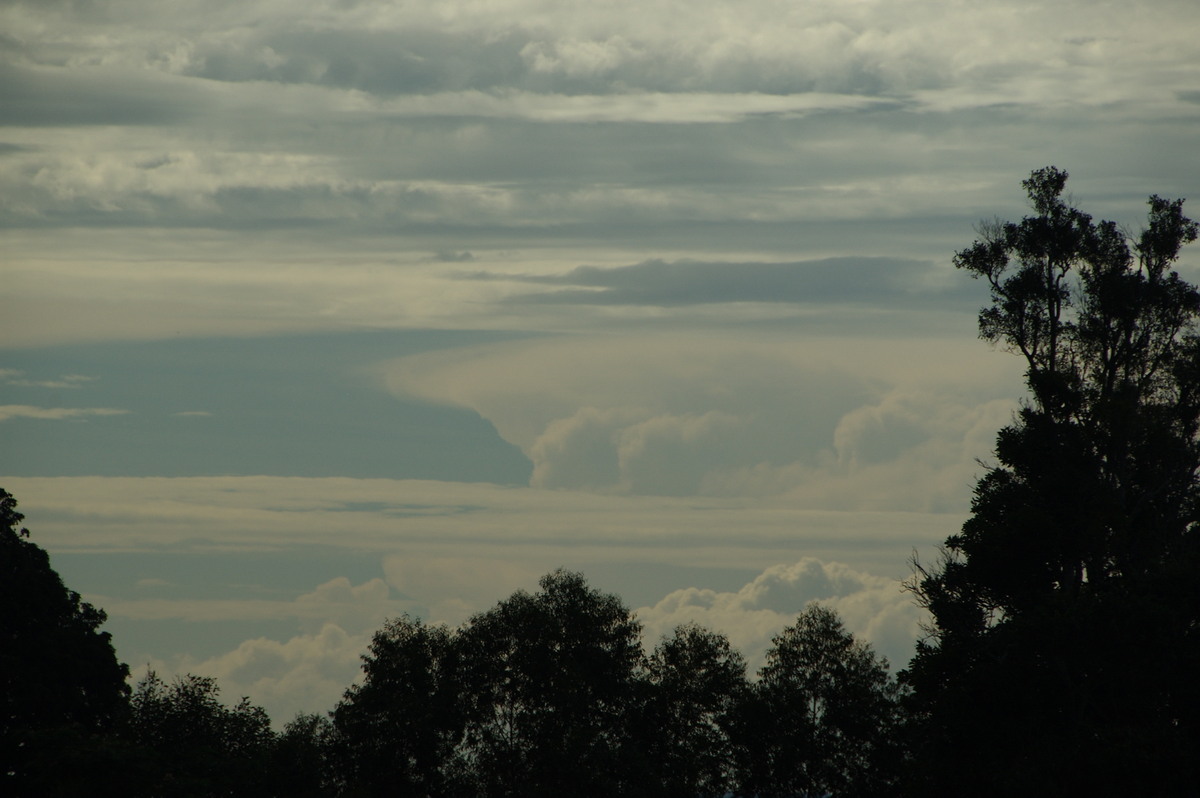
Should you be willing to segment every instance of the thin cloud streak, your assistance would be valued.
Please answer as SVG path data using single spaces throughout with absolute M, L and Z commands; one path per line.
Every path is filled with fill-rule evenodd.
M 77 408 L 43 407 L 24 405 L 0 405 L 0 422 L 21 418 L 56 421 L 63 420 L 85 419 L 89 417 L 124 415 L 131 411 L 113 408 Z
M 662 307 L 745 302 L 818 304 L 827 305 L 848 302 L 883 304 L 907 297 L 932 306 L 945 306 L 959 297 L 970 297 L 974 294 L 964 289 L 963 281 L 948 279 L 945 271 L 925 262 L 891 258 L 832 258 L 815 261 L 778 263 L 677 261 L 652 260 L 629 266 L 608 268 L 581 266 L 561 275 L 536 275 L 477 272 L 464 274 L 462 279 L 496 281 L 579 287 L 532 294 L 516 294 L 505 301 L 516 304 L 649 305 Z

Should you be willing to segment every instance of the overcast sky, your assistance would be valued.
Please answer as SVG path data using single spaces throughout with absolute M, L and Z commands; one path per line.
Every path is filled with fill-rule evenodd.
M 298 711 L 327 711 L 354 677 L 369 634 L 400 611 L 455 624 L 559 566 L 583 571 L 594 586 L 621 594 L 645 625 L 648 645 L 685 619 L 723 630 L 752 661 L 810 599 L 826 601 L 898 668 L 908 660 L 921 616 L 900 588 L 914 549 L 928 559 L 966 517 L 973 481 L 1022 394 L 1019 363 L 975 339 L 975 315 L 986 293 L 950 264 L 982 220 L 1026 213 L 1020 180 L 1049 163 L 1071 172 L 1070 191 L 1083 210 L 1137 229 L 1149 194 L 1200 198 L 1200 9 L 1193 0 L 1149 0 L 1130 6 L 1091 0 L 538 1 L 0 0 L 0 473 L 66 583 L 108 611 L 119 655 L 135 669 L 214 674 L 230 698 L 248 694 L 282 723 Z M 1194 250 L 1180 271 L 1200 278 Z

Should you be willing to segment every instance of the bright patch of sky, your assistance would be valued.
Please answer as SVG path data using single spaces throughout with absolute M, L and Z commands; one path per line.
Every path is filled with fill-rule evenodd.
M 282 723 L 298 710 L 326 711 L 353 678 L 370 632 L 399 611 L 455 624 L 556 567 L 576 568 L 638 609 L 649 641 L 691 619 L 724 631 L 753 661 L 808 600 L 827 601 L 899 668 L 907 661 L 921 618 L 899 586 L 914 548 L 926 555 L 964 520 L 978 464 L 1021 397 L 1019 363 L 975 340 L 975 315 L 985 293 L 949 263 L 981 220 L 1025 213 L 1020 180 L 1047 163 L 1067 169 L 1081 207 L 1136 229 L 1148 194 L 1200 197 L 1198 7 L 1189 0 L 1155 0 L 1128 7 L 1096 2 L 617 2 L 181 2 L 0 2 L 0 435 L 6 455 L 2 479 L 69 584 L 108 611 L 119 654 L 133 665 L 218 675 L 227 695 L 250 695 Z M 1188 253 L 1180 270 L 1195 281 L 1198 256 Z

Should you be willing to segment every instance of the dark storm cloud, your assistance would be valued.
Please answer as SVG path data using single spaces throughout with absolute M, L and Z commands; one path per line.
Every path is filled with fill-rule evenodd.
M 467 274 L 466 279 L 503 280 L 571 287 L 540 293 L 527 293 L 509 298 L 510 303 L 601 305 L 681 306 L 741 302 L 794 303 L 878 303 L 895 299 L 920 300 L 931 296 L 941 300 L 961 290 L 958 281 L 943 287 L 938 270 L 930 262 L 897 258 L 864 258 L 846 257 L 785 263 L 681 261 L 651 260 L 619 268 L 581 266 L 563 275 L 539 276 L 509 276 L 480 273 Z

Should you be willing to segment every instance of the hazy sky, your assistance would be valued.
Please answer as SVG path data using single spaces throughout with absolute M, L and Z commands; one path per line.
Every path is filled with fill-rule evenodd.
M 1200 7 L 1192 0 L 1147 0 L 1136 5 L 1078 0 L 551 1 L 0 0 L 0 473 L 68 584 L 108 611 L 119 655 L 133 667 L 217 675 L 228 697 L 248 695 L 282 723 L 299 710 L 327 711 L 354 677 L 369 634 L 400 611 L 455 624 L 563 565 L 636 607 L 650 645 L 680 620 L 697 620 L 724 631 L 752 660 L 810 599 L 825 600 L 899 668 L 907 661 L 921 616 L 899 586 L 914 548 L 928 559 L 966 517 L 972 484 L 1021 395 L 1019 363 L 975 339 L 975 314 L 986 295 L 949 263 L 983 218 L 1019 218 L 1026 210 L 1019 182 L 1044 164 L 1068 169 L 1072 194 L 1085 211 L 1138 228 L 1147 194 L 1200 198 Z M 1200 279 L 1195 250 L 1180 270 Z

